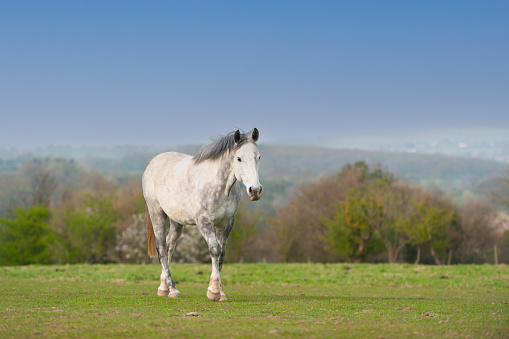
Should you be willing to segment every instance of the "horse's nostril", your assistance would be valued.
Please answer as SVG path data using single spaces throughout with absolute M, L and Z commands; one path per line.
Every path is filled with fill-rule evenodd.
M 251 193 L 253 193 L 252 187 L 249 187 L 249 193 L 253 194 Z
M 259 191 L 260 195 L 261 194 L 263 189 L 261 185 Z

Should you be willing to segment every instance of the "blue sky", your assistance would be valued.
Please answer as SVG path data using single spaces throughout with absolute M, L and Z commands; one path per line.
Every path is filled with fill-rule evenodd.
M 270 142 L 352 133 L 398 133 L 432 128 L 482 126 L 509 127 L 509 1 L 299 1 L 5 1 L 0 3 L 0 147 L 31 147 L 49 145 L 183 144 L 206 142 L 210 137 L 240 128 L 247 130 L 258 126 L 262 140 Z

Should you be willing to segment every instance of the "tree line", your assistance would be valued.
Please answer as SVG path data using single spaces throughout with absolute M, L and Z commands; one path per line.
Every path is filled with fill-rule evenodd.
M 504 252 L 498 253 L 507 261 L 509 238 L 507 213 L 487 198 L 472 199 L 459 205 L 439 191 L 432 192 L 395 178 L 393 174 L 378 166 L 371 168 L 364 162 L 358 162 L 353 165 L 347 165 L 336 175 L 325 177 L 299 187 L 286 207 L 280 210 L 271 221 L 272 228 L 271 233 L 274 240 L 274 253 L 279 261 L 321 261 L 376 262 L 420 262 L 436 264 L 451 263 L 475 263 L 494 262 L 494 247 L 502 248 Z M 509 206 L 509 172 L 507 177 L 503 178 L 493 196 L 500 206 Z
M 475 263 L 494 262 L 493 249 L 497 248 L 500 262 L 508 262 L 509 232 L 503 228 L 508 219 L 503 208 L 509 206 L 509 175 L 501 179 L 491 199 L 474 199 L 459 205 L 439 191 L 432 192 L 396 178 L 394 174 L 379 166 L 370 167 L 364 161 L 345 166 L 336 174 L 313 179 L 298 186 L 292 186 L 287 179 L 272 179 L 264 183 L 264 202 L 251 204 L 243 198 L 236 219 L 235 227 L 228 241 L 226 260 L 230 262 L 255 261 L 314 262 L 407 262 L 437 264 Z M 0 265 L 71 263 L 110 263 L 115 262 L 148 263 L 143 197 L 141 191 L 140 174 L 117 176 L 107 176 L 68 159 L 31 159 L 16 171 L 0 177 Z M 207 245 L 195 227 L 187 227 L 177 245 L 173 261 L 202 262 L 210 260 Z

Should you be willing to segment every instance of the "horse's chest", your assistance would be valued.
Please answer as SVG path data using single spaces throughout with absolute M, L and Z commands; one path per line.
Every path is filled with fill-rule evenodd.
M 236 200 L 230 199 L 228 200 L 218 201 L 218 203 L 211 206 L 212 208 L 209 209 L 209 214 L 210 218 L 214 223 L 215 225 L 219 225 L 231 219 L 235 214 L 238 208 L 238 204 Z
M 201 216 L 205 217 L 216 225 L 220 225 L 231 219 L 235 214 L 237 210 L 240 196 L 236 188 L 234 188 L 228 196 L 223 195 L 221 191 L 217 190 L 205 190 L 201 196 L 200 203 L 198 204 L 197 217 Z

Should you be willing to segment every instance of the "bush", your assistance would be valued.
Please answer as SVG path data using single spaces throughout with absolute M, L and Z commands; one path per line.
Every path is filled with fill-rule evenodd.
M 121 233 L 117 235 L 117 244 L 115 248 L 118 253 L 119 257 L 122 262 L 141 264 L 157 262 L 157 258 L 150 258 L 147 251 L 147 244 L 146 221 L 144 215 L 140 213 L 132 215 L 133 221 L 129 227 Z
M 89 196 L 84 208 L 79 210 L 75 210 L 74 206 L 68 209 L 64 221 L 65 225 L 64 236 L 64 244 L 66 251 L 66 256 L 65 261 L 69 263 L 105 263 L 115 261 L 115 247 L 117 230 L 114 226 L 117 217 L 114 211 L 111 198 L 103 199 Z
M 19 208 L 14 211 L 15 219 L 0 219 L 0 265 L 48 264 L 54 262 L 54 248 L 57 244 L 57 235 L 48 224 L 51 215 L 49 210 L 44 205 L 37 205 L 30 208 Z

